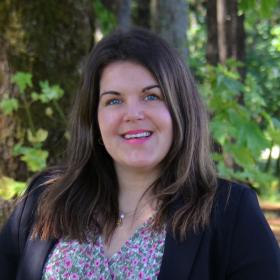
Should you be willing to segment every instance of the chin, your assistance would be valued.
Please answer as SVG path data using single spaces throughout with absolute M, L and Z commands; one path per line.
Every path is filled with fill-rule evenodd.
M 140 161 L 129 161 L 124 164 L 128 167 L 137 169 L 142 170 L 150 170 L 156 168 L 159 164 L 158 162 L 154 162 L 153 160 L 153 162 L 144 160 Z

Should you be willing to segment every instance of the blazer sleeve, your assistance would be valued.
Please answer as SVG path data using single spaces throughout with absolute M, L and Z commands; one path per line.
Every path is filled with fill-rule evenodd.
M 44 182 L 43 176 L 37 176 L 31 183 L 23 197 L 19 202 L 4 226 L 0 234 L 0 271 L 1 279 L 16 279 L 17 270 L 19 265 L 21 254 L 26 238 L 30 229 L 29 225 L 31 225 L 33 218 L 35 202 L 38 198 L 38 195 L 41 191 L 38 192 L 40 185 Z
M 280 280 L 280 252 L 279 247 L 273 234 L 259 206 L 257 198 L 254 191 L 246 187 L 243 190 L 238 206 L 232 230 L 232 240 L 230 250 L 230 254 L 228 275 L 227 279 L 232 280 L 246 280 L 250 279 L 259 280 L 263 279 L 276 280 Z
M 17 206 L 3 228 L 0 235 L 0 274 L 3 279 L 16 279 L 16 275 L 19 259 L 19 228 L 20 218 L 22 214 L 25 202 L 21 201 Z

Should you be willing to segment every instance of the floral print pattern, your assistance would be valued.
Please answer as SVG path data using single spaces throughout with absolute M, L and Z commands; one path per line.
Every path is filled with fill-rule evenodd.
M 150 280 L 157 279 L 160 269 L 163 254 L 166 231 L 164 226 L 160 232 L 154 232 L 152 229 L 152 220 L 151 218 L 139 227 L 131 238 L 127 240 L 120 250 L 110 257 L 106 257 L 104 250 L 104 244 L 100 235 L 94 244 L 91 240 L 85 243 L 80 243 L 75 240 L 62 239 L 57 243 L 52 252 L 51 252 L 44 268 L 42 280 L 58 280 L 62 279 L 81 280 L 104 280 L 143 279 Z

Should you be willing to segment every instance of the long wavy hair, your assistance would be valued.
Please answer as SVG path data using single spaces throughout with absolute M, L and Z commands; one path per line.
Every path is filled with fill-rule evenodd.
M 81 86 L 75 100 L 70 119 L 70 139 L 65 163 L 54 172 L 50 179 L 45 182 L 46 187 L 39 200 L 33 232 L 34 236 L 38 236 L 42 239 L 66 237 L 86 241 L 88 231 L 96 237 L 102 233 L 108 241 L 116 227 L 119 216 L 118 194 L 119 190 L 117 178 L 112 159 L 103 145 L 100 145 L 100 133 L 97 118 L 97 111 L 99 100 L 99 83 L 103 68 L 114 61 L 130 61 L 138 63 L 150 71 L 158 82 L 171 115 L 173 123 L 173 143 L 167 155 L 162 163 L 162 169 L 159 176 L 149 189 L 159 203 L 159 208 L 154 221 L 154 227 L 157 228 L 168 222 L 174 235 L 182 240 L 190 230 L 196 232 L 205 228 L 210 223 L 210 216 L 216 189 L 216 175 L 210 155 L 207 114 L 199 95 L 193 77 L 180 55 L 158 36 L 147 30 L 134 28 L 127 31 L 117 31 L 102 39 L 92 50 L 89 55 L 82 78 Z

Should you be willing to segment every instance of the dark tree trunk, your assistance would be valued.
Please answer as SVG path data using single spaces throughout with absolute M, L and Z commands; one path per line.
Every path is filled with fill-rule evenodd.
M 207 28 L 207 41 L 206 56 L 208 63 L 212 65 L 216 65 L 219 61 L 219 54 L 218 41 L 217 10 L 217 5 L 216 1 L 207 0 L 207 14 L 206 18 Z
M 12 177 L 16 177 L 17 173 L 19 169 L 20 163 L 17 159 L 13 157 L 12 152 L 13 146 L 15 145 L 16 141 L 15 137 L 17 128 L 17 124 L 15 120 L 10 116 L 6 116 L 0 111 L 0 165 L 0 177 L 5 174 L 8 174 Z M 1 37 L 0 40 L 0 46 L 1 44 L 0 53 L 0 101 L 5 97 L 13 97 L 14 93 L 13 87 L 11 83 L 11 70 L 9 66 L 7 55 L 7 47 L 5 43 Z
M 134 10 L 132 12 L 133 23 L 138 26 L 144 27 L 145 28 L 150 29 L 151 25 L 151 13 L 150 9 L 151 5 L 151 0 L 136 0 L 135 2 L 136 6 Z
M 131 0 L 118 0 L 118 4 L 117 17 L 118 26 L 122 29 L 128 29 L 131 25 Z
M 245 40 L 244 19 L 244 15 L 238 15 L 238 0 L 228 1 L 223 0 L 226 5 L 226 16 L 225 20 L 226 26 L 226 41 L 227 49 L 226 58 L 233 58 L 240 62 L 244 62 L 245 58 Z M 245 68 L 241 66 L 238 70 L 240 74 L 242 81 L 245 77 Z
M 212 65 L 216 65 L 219 63 L 224 64 L 230 57 L 243 63 L 245 59 L 245 40 L 244 19 L 244 15 L 238 15 L 238 0 L 207 0 L 207 27 L 208 31 L 207 42 L 207 50 L 206 54 L 207 62 Z M 229 154 L 223 153 L 225 165 L 229 167 L 238 170 L 239 167 L 235 164 L 232 158 Z M 236 69 L 240 75 L 241 81 L 244 81 L 246 74 L 244 66 L 243 66 Z M 243 102 L 243 94 L 239 93 L 238 101 L 241 105 Z M 223 149 L 216 143 L 215 147 L 217 152 L 219 152 Z
M 76 1 L 72 0 L 68 1 L 64 0 L 60 1 L 51 0 L 47 1 L 41 0 L 34 1 L 28 0 L 23 1 L 17 0 L 12 1 L 2 0 L 0 3 L 0 34 L 2 42 L 0 52 L 0 59 L 1 69 L 4 73 L 4 82 L 0 84 L 1 99 L 3 90 L 10 97 L 18 94 L 15 87 L 11 86 L 11 75 L 18 71 L 31 72 L 33 75 L 33 82 L 35 86 L 35 90 L 39 90 L 38 85 L 38 81 L 47 80 L 52 84 L 58 83 L 65 91 L 65 95 L 60 104 L 65 108 L 69 108 L 72 97 L 77 90 L 79 82 L 79 73 L 85 57 L 93 43 L 93 35 L 92 4 L 90 0 L 86 0 Z M 66 144 L 63 136 L 65 129 L 65 124 L 61 124 L 57 121 L 58 117 L 54 115 L 54 121 L 50 121 L 45 115 L 43 106 L 38 105 L 33 112 L 37 127 L 41 127 L 49 131 L 49 136 L 46 143 L 46 148 L 50 151 L 50 155 L 58 155 Z M 26 179 L 26 172 L 19 172 L 18 167 L 16 171 L 9 167 L 14 160 L 11 156 L 11 149 L 14 143 L 11 139 L 14 137 L 15 133 L 14 129 L 10 129 L 7 136 L 0 138 L 0 158 L 5 160 L 5 167 L 3 171 L 6 175 L 20 179 Z M 1 116 L 1 125 L 8 126 L 11 128 L 19 126 L 17 120 L 8 118 Z M 24 118 L 21 118 L 21 126 L 26 127 Z M 53 157 L 51 163 L 57 162 Z
M 225 63 L 226 59 L 233 58 L 237 60 L 237 61 L 244 62 L 245 58 L 245 38 L 246 36 L 244 26 L 244 15 L 238 15 L 238 0 L 233 0 L 229 1 L 225 0 L 207 0 L 207 27 L 208 31 L 207 42 L 207 50 L 206 57 L 209 64 L 214 65 L 218 63 Z M 245 68 L 241 66 L 238 70 L 243 81 L 245 77 Z
M 101 0 L 102 3 L 106 9 L 107 9 L 115 15 L 116 15 L 117 25 L 119 28 L 124 29 L 128 29 L 131 25 L 132 16 L 131 13 L 132 8 L 131 5 L 131 0 Z
M 186 58 L 188 53 L 187 48 L 187 28 L 188 6 L 186 0 L 176 0 L 172 1 L 164 0 L 152 0 L 152 29 L 155 31 L 168 41 L 172 45 L 179 50 L 182 56 Z

